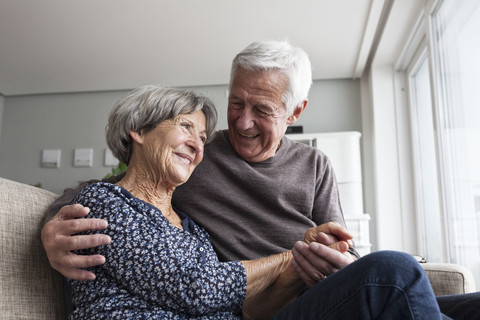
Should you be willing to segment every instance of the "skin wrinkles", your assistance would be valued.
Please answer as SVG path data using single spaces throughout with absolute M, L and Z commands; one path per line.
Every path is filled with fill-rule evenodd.
M 286 107 L 282 100 L 287 87 L 285 76 L 278 71 L 264 72 L 252 71 L 240 68 L 236 72 L 231 86 L 231 90 L 228 101 L 228 126 L 229 138 L 236 153 L 245 160 L 251 162 L 261 162 L 273 157 L 280 146 L 281 140 L 288 126 L 294 123 L 303 110 L 296 109 L 292 115 L 286 117 Z
M 135 161 L 138 165 L 132 166 L 136 171 L 126 175 L 122 181 L 122 187 L 128 190 L 135 196 L 153 204 L 160 208 L 166 203 L 169 203 L 175 187 L 187 181 L 193 171 L 203 158 L 204 144 L 206 140 L 206 118 L 201 110 L 190 114 L 181 114 L 174 119 L 169 119 L 161 122 L 151 131 L 144 134 L 131 131 L 130 133 L 134 142 L 131 163 Z M 131 178 L 135 176 L 135 181 Z

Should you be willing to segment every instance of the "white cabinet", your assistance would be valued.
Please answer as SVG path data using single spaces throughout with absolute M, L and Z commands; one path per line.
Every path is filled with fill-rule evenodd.
M 369 254 L 371 245 L 369 238 L 369 226 L 370 216 L 364 213 L 363 206 L 363 195 L 361 165 L 360 142 L 361 134 L 358 132 L 331 132 L 327 133 L 295 134 L 286 134 L 288 138 L 311 146 L 319 149 L 327 155 L 331 162 L 336 175 L 341 203 L 347 226 L 350 232 L 354 235 L 354 239 L 357 250 L 362 255 Z

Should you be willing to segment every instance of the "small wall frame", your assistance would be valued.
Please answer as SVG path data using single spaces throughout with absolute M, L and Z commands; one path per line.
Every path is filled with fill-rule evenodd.
M 113 156 L 113 155 L 110 149 L 106 148 L 108 149 L 105 149 L 104 160 L 104 166 L 109 167 L 114 167 L 118 165 L 119 164 L 119 160 Z
M 73 166 L 76 167 L 92 167 L 93 161 L 93 149 L 91 148 L 76 148 L 74 152 L 74 159 Z
M 61 150 L 59 149 L 43 149 L 42 152 L 41 167 L 46 168 L 59 168 L 60 166 L 61 154 Z

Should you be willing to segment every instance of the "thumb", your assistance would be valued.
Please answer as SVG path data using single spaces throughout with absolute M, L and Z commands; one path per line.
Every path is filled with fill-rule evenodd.
M 336 242 L 329 245 L 329 247 L 340 252 L 340 253 L 344 253 L 348 251 L 349 246 L 347 242 L 343 241 L 338 241 L 340 242 Z

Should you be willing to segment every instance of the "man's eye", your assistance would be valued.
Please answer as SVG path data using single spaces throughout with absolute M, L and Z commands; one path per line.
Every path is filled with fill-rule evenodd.
M 258 115 L 262 116 L 260 117 L 265 117 L 269 116 L 269 113 L 265 111 L 258 109 L 256 111 Z
M 187 129 L 191 128 L 190 127 L 190 124 L 186 123 L 182 123 L 181 126 Z

